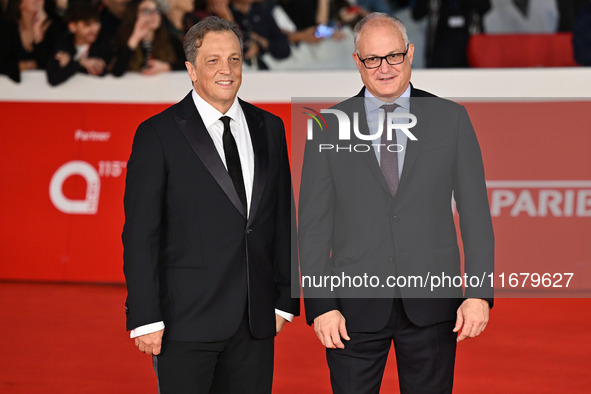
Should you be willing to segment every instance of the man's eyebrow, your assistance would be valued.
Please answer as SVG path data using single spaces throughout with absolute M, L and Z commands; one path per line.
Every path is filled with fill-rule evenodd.
M 394 50 L 389 52 L 385 55 L 369 54 L 361 58 L 375 57 L 379 57 L 391 55 L 393 54 L 404 53 L 404 51 L 401 52 L 396 50 Z M 361 54 L 360 55 L 361 57 Z

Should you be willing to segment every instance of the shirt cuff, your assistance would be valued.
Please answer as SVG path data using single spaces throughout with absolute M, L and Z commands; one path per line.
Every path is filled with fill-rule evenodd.
M 275 309 L 275 313 L 280 316 L 287 320 L 288 322 L 292 322 L 294 315 L 290 313 L 282 311 L 278 309 Z
M 157 322 L 141 326 L 131 330 L 130 334 L 130 338 L 134 338 L 139 336 L 148 334 L 161 330 L 165 328 L 164 322 L 162 321 L 158 321 L 160 322 Z

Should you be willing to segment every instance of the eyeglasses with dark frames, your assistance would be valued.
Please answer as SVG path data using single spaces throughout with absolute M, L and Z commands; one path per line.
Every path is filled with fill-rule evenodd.
M 157 8 L 151 9 L 153 8 L 143 8 L 145 9 L 140 9 L 138 10 L 140 14 L 147 17 L 150 16 L 160 14 L 160 10 Z
M 357 52 L 357 56 L 367 69 L 372 69 L 379 68 L 384 60 L 390 65 L 397 65 L 403 63 L 408 52 L 408 45 L 405 52 L 401 53 L 397 53 L 389 54 L 385 56 L 371 56 L 364 59 L 361 58 Z

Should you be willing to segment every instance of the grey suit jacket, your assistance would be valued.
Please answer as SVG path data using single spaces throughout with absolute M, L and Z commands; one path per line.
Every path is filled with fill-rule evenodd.
M 489 280 L 477 288 L 469 288 L 464 296 L 461 287 L 450 286 L 431 289 L 432 276 L 460 276 L 462 268 L 451 204 L 452 193 L 457 203 L 465 258 L 465 271 L 469 276 L 486 277 L 494 271 L 494 237 L 489 209 L 481 154 L 474 130 L 464 107 L 412 87 L 410 111 L 419 121 L 411 131 L 419 140 L 408 140 L 404 165 L 397 193 L 392 197 L 372 149 L 366 152 L 337 150 L 319 152 L 319 144 L 340 144 L 334 117 L 326 116 L 328 131 L 314 133 L 314 139 L 307 141 L 302 172 L 299 202 L 299 238 L 302 275 L 349 276 L 375 275 L 381 278 L 380 287 L 365 289 L 341 289 L 322 293 L 317 289 L 304 288 L 307 321 L 311 324 L 314 318 L 334 308 L 342 312 L 349 330 L 368 332 L 381 330 L 388 321 L 394 297 L 402 297 L 407 316 L 416 325 L 423 326 L 455 319 L 457 308 L 464 297 L 486 298 L 492 304 L 493 295 Z M 364 90 L 356 97 L 335 106 L 347 113 L 358 112 L 360 132 L 368 133 L 362 101 Z M 406 287 L 389 287 L 384 283 L 388 276 L 406 277 Z M 368 142 L 353 138 L 351 144 Z M 413 283 L 408 279 L 421 276 Z

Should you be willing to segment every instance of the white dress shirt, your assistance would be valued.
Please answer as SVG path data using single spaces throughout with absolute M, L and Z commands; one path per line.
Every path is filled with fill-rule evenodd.
M 224 127 L 220 117 L 227 116 L 231 118 L 230 126 L 232 134 L 236 142 L 240 159 L 247 201 L 247 211 L 250 211 L 250 207 L 254 175 L 254 153 L 247 122 L 245 116 L 237 98 L 236 98 L 228 111 L 224 115 L 208 103 L 193 90 L 192 95 L 193 100 L 207 130 L 222 161 L 227 168 L 223 146 L 223 131 Z M 158 331 L 165 328 L 164 322 L 160 321 L 135 328 L 130 333 L 130 337 L 132 338 Z M 276 309 L 275 313 L 291 322 L 295 315 Z

